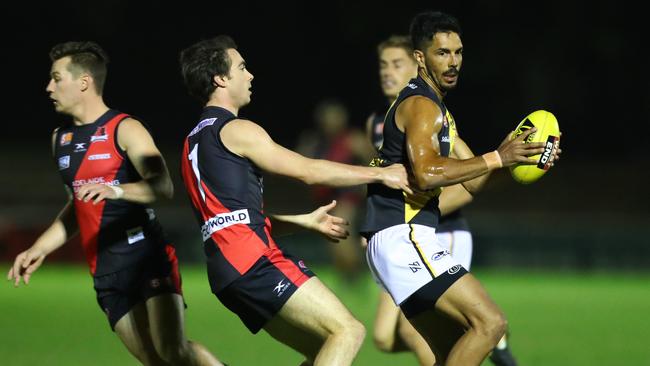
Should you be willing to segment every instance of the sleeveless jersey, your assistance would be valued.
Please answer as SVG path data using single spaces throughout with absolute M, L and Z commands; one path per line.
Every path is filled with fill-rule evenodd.
M 439 223 L 437 228 L 437 232 L 467 231 L 469 231 L 469 226 L 460 209 L 450 213 L 439 218 Z M 381 113 L 373 113 L 370 118 L 371 119 L 370 134 L 371 141 L 376 150 L 379 151 L 383 142 L 383 136 L 384 120 L 385 114 Z
M 195 213 L 203 239 L 205 253 L 220 282 L 212 285 L 216 293 L 248 271 L 259 258 L 277 246 L 271 237 L 271 221 L 265 217 L 263 210 L 263 180 L 260 169 L 249 160 L 233 153 L 221 142 L 220 131 L 225 125 L 238 117 L 226 110 L 218 107 L 205 107 L 198 123 L 185 140 L 181 165 L 183 180 Z
M 91 273 L 96 276 L 112 273 L 133 265 L 152 253 L 164 252 L 166 243 L 163 236 L 161 227 L 156 218 L 153 210 L 147 206 L 123 200 L 104 200 L 94 206 L 92 200 L 84 202 L 75 196 L 73 200 L 75 213 L 81 241 Z M 118 146 L 116 132 L 121 121 L 130 116 L 110 109 L 93 123 L 80 126 L 68 125 L 58 128 L 55 138 L 54 156 L 61 176 L 66 186 L 74 194 L 85 184 L 97 184 L 116 185 L 140 181 L 142 179 L 122 149 Z
M 443 189 L 439 188 L 411 195 L 399 190 L 392 189 L 380 184 L 368 184 L 366 219 L 361 230 L 363 235 L 369 238 L 376 232 L 392 226 L 407 223 L 424 225 L 437 228 L 439 223 L 440 213 L 438 206 L 438 197 Z M 400 131 L 395 122 L 395 113 L 397 108 L 405 99 L 417 95 L 423 96 L 430 99 L 439 106 L 443 114 L 443 125 L 437 136 L 440 149 L 441 156 L 448 157 L 452 149 L 456 135 L 455 121 L 445 106 L 435 93 L 420 76 L 410 81 L 408 85 L 402 90 L 395 101 L 387 112 L 383 129 L 383 141 L 379 154 L 379 158 L 374 159 L 371 165 L 378 166 L 385 166 L 396 163 L 400 163 L 406 166 L 410 164 L 406 149 L 406 139 L 404 133 Z

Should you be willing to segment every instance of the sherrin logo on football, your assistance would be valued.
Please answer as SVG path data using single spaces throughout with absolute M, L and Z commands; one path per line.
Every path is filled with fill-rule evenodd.
M 511 174 L 514 180 L 522 184 L 529 184 L 534 182 L 541 178 L 551 167 L 556 151 L 559 147 L 560 139 L 560 133 L 558 121 L 552 113 L 544 110 L 539 110 L 530 114 L 521 121 L 517 127 L 512 137 L 513 139 L 530 129 L 534 127 L 538 130 L 529 135 L 524 143 L 539 142 L 545 142 L 544 153 L 530 157 L 537 160 L 537 165 L 522 165 L 518 164 L 510 167 Z

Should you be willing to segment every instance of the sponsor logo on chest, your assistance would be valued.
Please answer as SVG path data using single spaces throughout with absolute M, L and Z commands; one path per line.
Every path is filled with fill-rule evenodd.
M 203 241 L 207 240 L 212 234 L 218 231 L 233 225 L 238 224 L 250 224 L 250 219 L 249 214 L 247 209 L 242 209 L 240 210 L 219 214 L 207 220 L 201 228 L 202 238 L 203 236 Z
M 103 126 L 99 127 L 98 128 L 94 135 L 91 136 L 90 141 L 91 143 L 98 142 L 108 141 L 108 137 L 109 137 L 108 133 L 106 132 L 106 128 Z

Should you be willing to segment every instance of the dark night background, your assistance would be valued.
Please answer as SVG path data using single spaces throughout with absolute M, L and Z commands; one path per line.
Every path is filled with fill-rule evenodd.
M 384 103 L 379 87 L 375 45 L 393 33 L 407 33 L 411 17 L 421 10 L 444 10 L 456 16 L 463 26 L 464 59 L 459 88 L 448 95 L 447 104 L 458 122 L 461 135 L 477 155 L 494 149 L 522 118 L 534 110 L 545 109 L 557 115 L 563 135 L 563 156 L 557 167 L 533 186 L 520 186 L 509 179 L 507 172 L 497 173 L 467 212 L 479 237 L 497 247 L 517 239 L 534 243 L 554 243 L 558 252 L 573 247 L 578 253 L 587 248 L 606 253 L 620 243 L 633 245 L 625 264 L 639 265 L 638 249 L 648 243 L 643 229 L 650 221 L 646 180 L 648 166 L 647 149 L 650 74 L 648 70 L 646 16 L 638 9 L 619 1 L 574 2 L 554 0 L 541 2 L 500 1 L 412 2 L 233 2 L 195 2 L 117 1 L 21 3 L 4 10 L 3 40 L 4 58 L 2 157 L 3 166 L 0 220 L 7 227 L 28 227 L 48 224 L 64 201 L 56 169 L 48 158 L 51 131 L 63 117 L 55 115 L 45 92 L 50 64 L 48 53 L 52 45 L 69 40 L 96 40 L 112 57 L 104 98 L 111 107 L 136 115 L 148 122 L 177 182 L 175 205 L 161 204 L 186 216 L 190 214 L 180 182 L 177 163 L 183 137 L 193 126 L 201 106 L 187 95 L 182 84 L 177 61 L 180 50 L 200 39 L 227 33 L 234 38 L 254 75 L 252 103 L 239 114 L 260 123 L 281 145 L 292 147 L 300 131 L 311 126 L 313 107 L 324 98 L 338 98 L 349 108 L 354 124 L 360 127 L 369 113 Z M 312 207 L 286 198 L 286 181 L 270 179 L 267 202 L 281 209 Z M 608 261 L 586 259 L 585 266 L 597 266 Z M 580 261 L 570 256 L 566 263 Z M 7 25 L 9 18 L 19 26 Z M 488 253 L 483 261 L 491 264 Z

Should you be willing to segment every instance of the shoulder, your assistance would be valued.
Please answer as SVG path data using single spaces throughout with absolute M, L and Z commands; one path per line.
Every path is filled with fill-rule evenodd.
M 422 95 L 414 95 L 403 100 L 398 107 L 398 110 L 405 112 L 422 113 L 420 112 L 428 113 L 433 112 L 442 113 L 440 106 L 430 98 Z
M 221 130 L 221 134 L 235 135 L 239 139 L 244 139 L 246 140 L 252 137 L 258 137 L 261 135 L 267 135 L 266 131 L 259 125 L 251 120 L 243 119 L 234 119 L 225 124 Z
M 127 117 L 120 122 L 116 129 L 116 133 L 117 141 L 121 148 L 128 151 L 130 147 L 144 147 L 152 144 L 152 137 L 148 129 L 141 122 L 136 119 L 131 117 Z
M 235 119 L 228 122 L 220 131 L 219 137 L 224 146 L 231 151 L 239 156 L 248 157 L 251 152 L 258 150 L 262 147 L 272 144 L 272 140 L 266 131 L 259 125 L 252 121 L 244 119 Z

